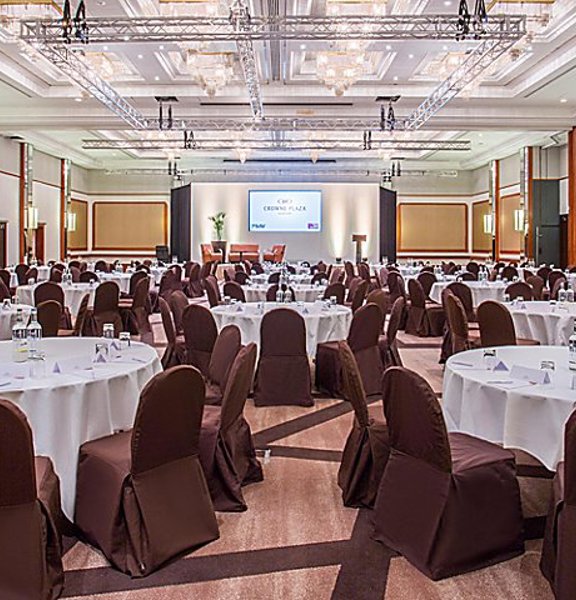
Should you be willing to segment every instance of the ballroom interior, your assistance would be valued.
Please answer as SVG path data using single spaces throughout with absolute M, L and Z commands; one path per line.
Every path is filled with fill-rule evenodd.
M 0 600 L 271 600 L 576 600 L 576 40 L 576 3 L 572 0 L 0 0 Z

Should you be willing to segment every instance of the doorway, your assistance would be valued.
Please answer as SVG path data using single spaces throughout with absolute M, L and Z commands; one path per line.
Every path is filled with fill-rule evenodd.
M 561 261 L 561 234 L 559 209 L 560 205 L 560 188 L 558 180 L 533 180 L 533 255 L 537 264 L 543 264 L 559 266 Z

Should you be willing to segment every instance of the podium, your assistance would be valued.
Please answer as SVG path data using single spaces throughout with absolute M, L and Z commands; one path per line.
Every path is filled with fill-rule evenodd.
M 355 242 L 356 247 L 355 251 L 356 257 L 356 265 L 362 261 L 362 243 L 367 240 L 367 235 L 363 234 L 352 234 L 352 240 L 354 244 Z

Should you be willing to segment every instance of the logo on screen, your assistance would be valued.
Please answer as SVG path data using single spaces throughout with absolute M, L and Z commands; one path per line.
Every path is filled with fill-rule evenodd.
M 317 223 L 308 223 L 308 230 L 318 230 L 319 228 L 319 224 Z

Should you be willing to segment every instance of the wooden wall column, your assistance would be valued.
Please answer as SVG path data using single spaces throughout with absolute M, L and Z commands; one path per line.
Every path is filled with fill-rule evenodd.
M 576 263 L 576 131 L 574 127 L 569 133 L 568 138 L 568 202 L 569 206 L 568 225 L 568 264 L 572 265 Z
M 66 163 L 65 159 L 60 159 L 60 221 L 59 219 L 60 226 L 60 260 L 65 260 L 67 249 L 67 240 L 66 238 L 67 232 L 65 220 L 66 220 L 67 203 L 66 192 Z
M 528 224 L 528 229 L 525 242 L 526 246 L 525 253 L 526 258 L 531 258 L 535 259 L 534 254 L 534 222 L 533 199 L 534 162 L 534 148 L 530 146 L 527 149 L 527 159 L 526 188 L 525 207 L 526 215 L 525 219 Z
M 19 182 L 19 252 L 19 262 L 23 263 L 25 258 L 27 241 L 26 238 L 26 233 L 24 228 L 25 222 L 26 190 L 25 181 L 26 176 L 25 172 L 26 166 L 26 145 L 21 142 L 20 147 Z

